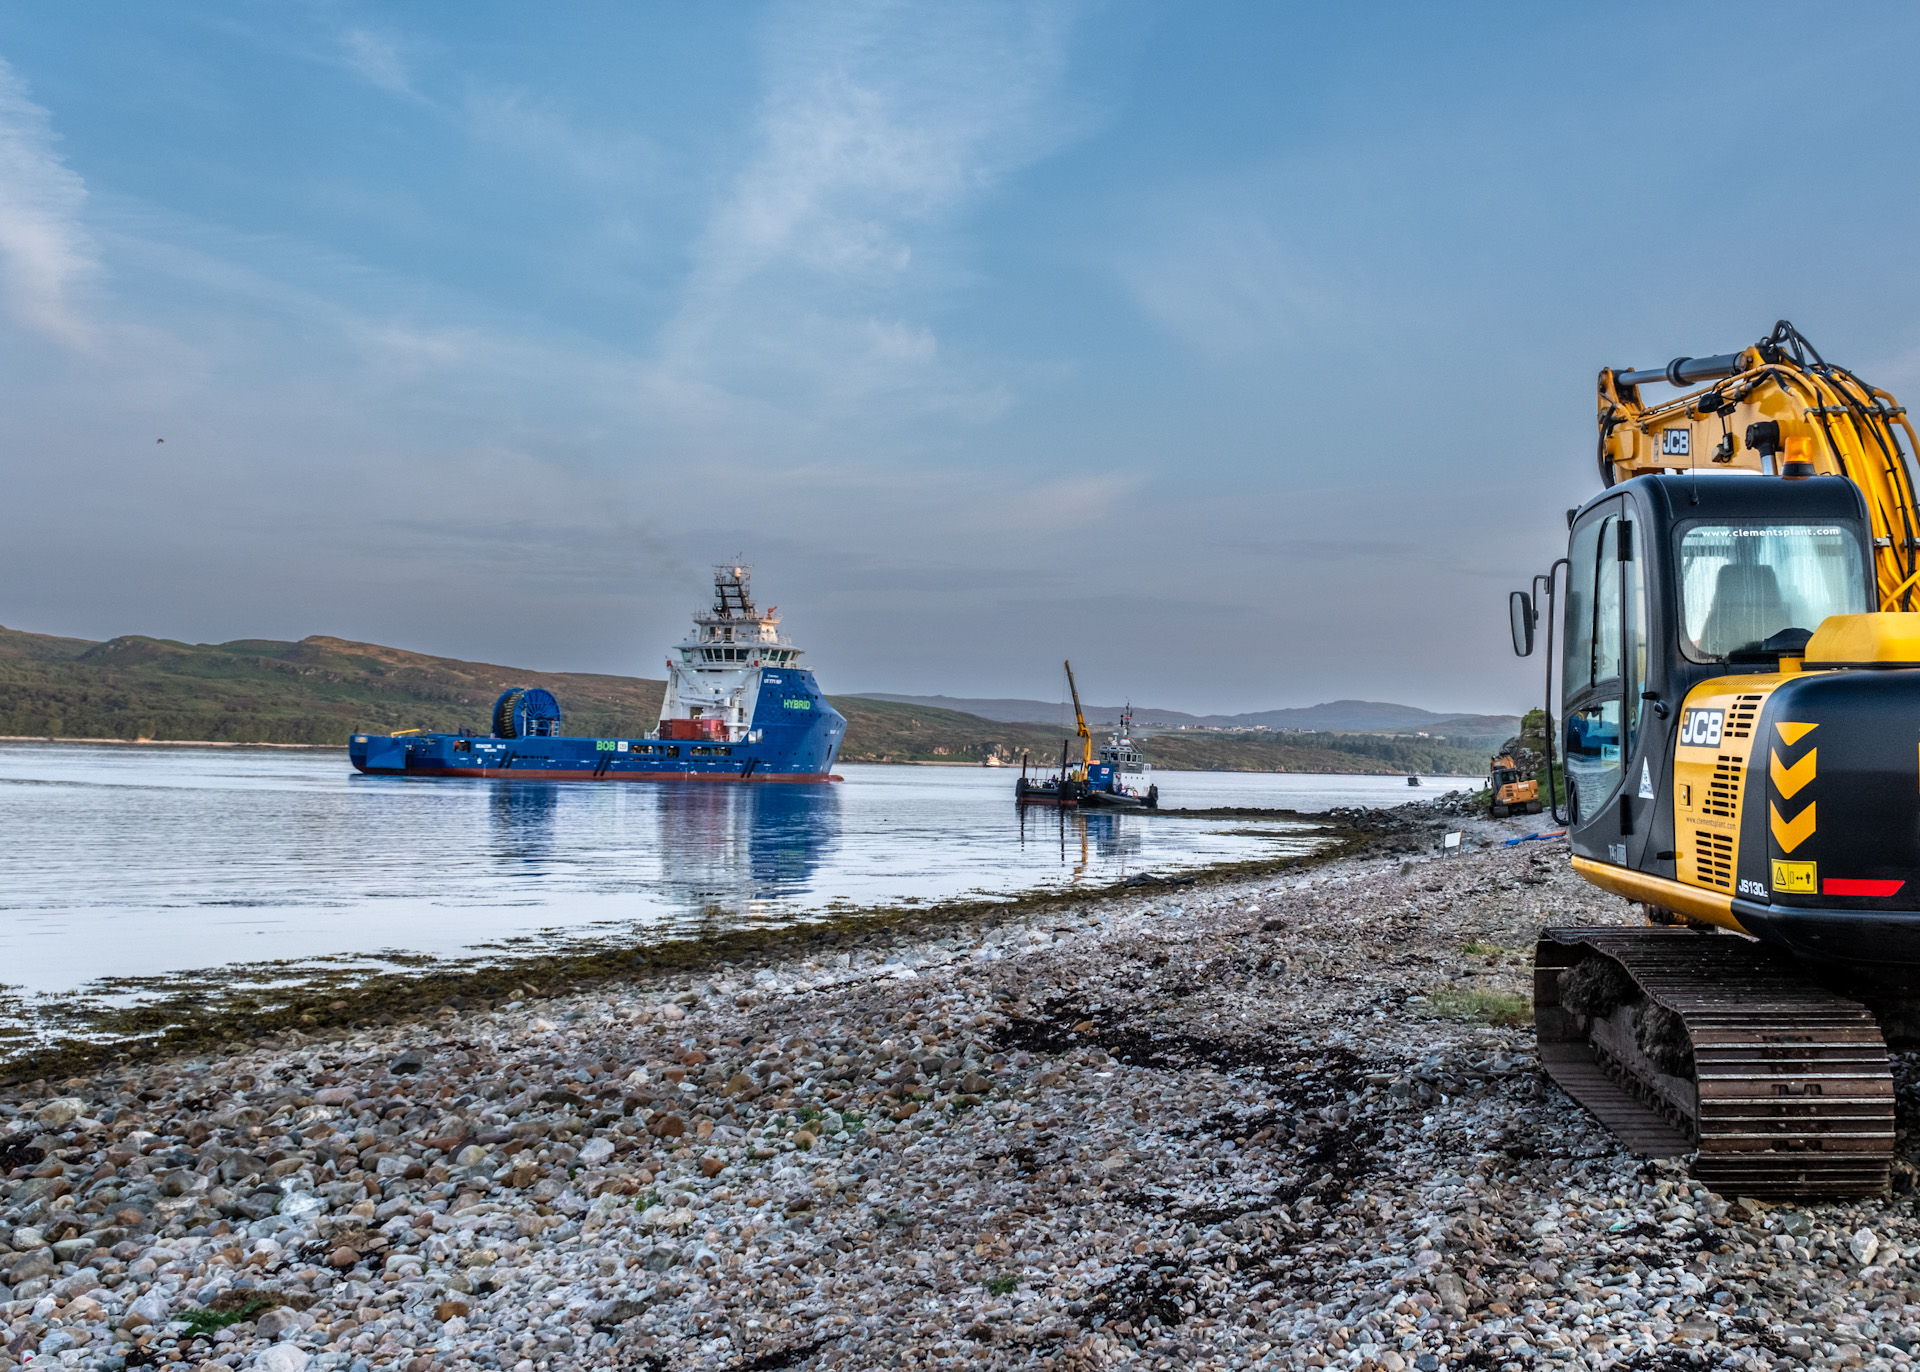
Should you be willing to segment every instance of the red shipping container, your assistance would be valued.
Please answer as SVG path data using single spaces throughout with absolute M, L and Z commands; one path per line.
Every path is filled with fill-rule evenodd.
M 703 718 L 699 719 L 669 719 L 661 721 L 659 737 L 664 740 L 726 741 L 728 736 L 725 721 L 720 719 Z

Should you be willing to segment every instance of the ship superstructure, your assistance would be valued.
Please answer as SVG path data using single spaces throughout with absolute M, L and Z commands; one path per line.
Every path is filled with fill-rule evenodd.
M 799 665 L 803 651 L 780 633 L 777 608 L 760 613 L 751 601 L 751 567 L 738 562 L 715 566 L 713 608 L 694 616 L 694 629 L 667 660 L 668 679 L 657 727 L 620 739 L 562 735 L 559 702 L 540 688 L 509 687 L 495 704 L 492 735 L 428 733 L 353 736 L 349 759 L 358 770 L 371 774 L 480 777 L 537 780 L 675 780 L 779 782 L 830 782 L 846 721 L 827 701 L 809 669 Z
M 1089 780 L 1092 788 L 1089 798 L 1112 797 L 1157 807 L 1157 787 L 1152 779 L 1152 770 L 1142 751 L 1131 737 L 1133 714 L 1129 703 L 1121 712 L 1118 728 L 1098 750 L 1098 762 L 1089 768 Z
M 751 596 L 751 566 L 738 563 L 715 565 L 713 607 L 694 616 L 694 630 L 667 659 L 668 680 L 660 718 L 659 737 L 718 737 L 734 742 L 751 740 L 763 685 L 804 681 L 811 685 L 811 674 L 798 665 L 803 651 L 781 634 L 778 607 L 759 612 Z M 696 727 L 677 727 L 683 721 Z

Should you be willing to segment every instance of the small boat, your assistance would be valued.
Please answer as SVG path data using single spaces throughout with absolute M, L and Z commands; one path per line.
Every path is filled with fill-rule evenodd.
M 1132 714 L 1130 703 L 1122 711 L 1118 729 L 1099 750 L 1099 760 L 1088 769 L 1090 789 L 1082 803 L 1088 806 L 1157 809 L 1158 791 L 1152 780 L 1152 770 L 1138 746 L 1131 738 Z
M 1157 809 L 1158 787 L 1151 782 L 1151 769 L 1131 737 L 1132 714 L 1130 704 L 1123 710 L 1119 729 L 1099 751 L 1099 761 L 1095 762 L 1091 732 L 1086 723 L 1069 662 L 1065 664 L 1083 756 L 1078 766 L 1068 766 L 1068 741 L 1064 740 L 1058 774 L 1040 779 L 1029 779 L 1025 754 L 1015 792 L 1017 805 L 1035 805 Z
M 1419 787 L 1422 783 L 1417 775 L 1409 775 L 1406 779 L 1406 784 L 1411 787 Z

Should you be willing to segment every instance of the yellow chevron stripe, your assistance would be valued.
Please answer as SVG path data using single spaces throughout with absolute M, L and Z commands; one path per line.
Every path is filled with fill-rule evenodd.
M 1783 799 L 1790 799 L 1815 778 L 1817 754 L 1817 748 L 1810 750 L 1806 756 L 1791 766 L 1783 766 L 1778 752 L 1771 752 L 1769 769 L 1771 780 Z
M 1792 746 L 1808 733 L 1818 727 L 1818 723 L 1798 723 L 1776 722 L 1776 730 L 1787 745 Z
M 1769 802 L 1772 834 L 1783 853 L 1790 853 L 1816 831 L 1816 802 L 1811 802 L 1791 820 L 1783 820 L 1777 807 Z

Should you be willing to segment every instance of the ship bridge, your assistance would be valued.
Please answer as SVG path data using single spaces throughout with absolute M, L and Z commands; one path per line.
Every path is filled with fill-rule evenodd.
M 756 608 L 751 595 L 751 564 L 731 563 L 714 566 L 714 598 L 711 608 L 693 616 L 694 629 L 667 660 L 668 682 L 661 713 L 663 737 L 668 720 L 711 720 L 717 736 L 733 742 L 746 740 L 758 699 L 763 669 L 798 669 L 803 652 L 781 633 L 778 607 L 770 607 L 763 613 Z

